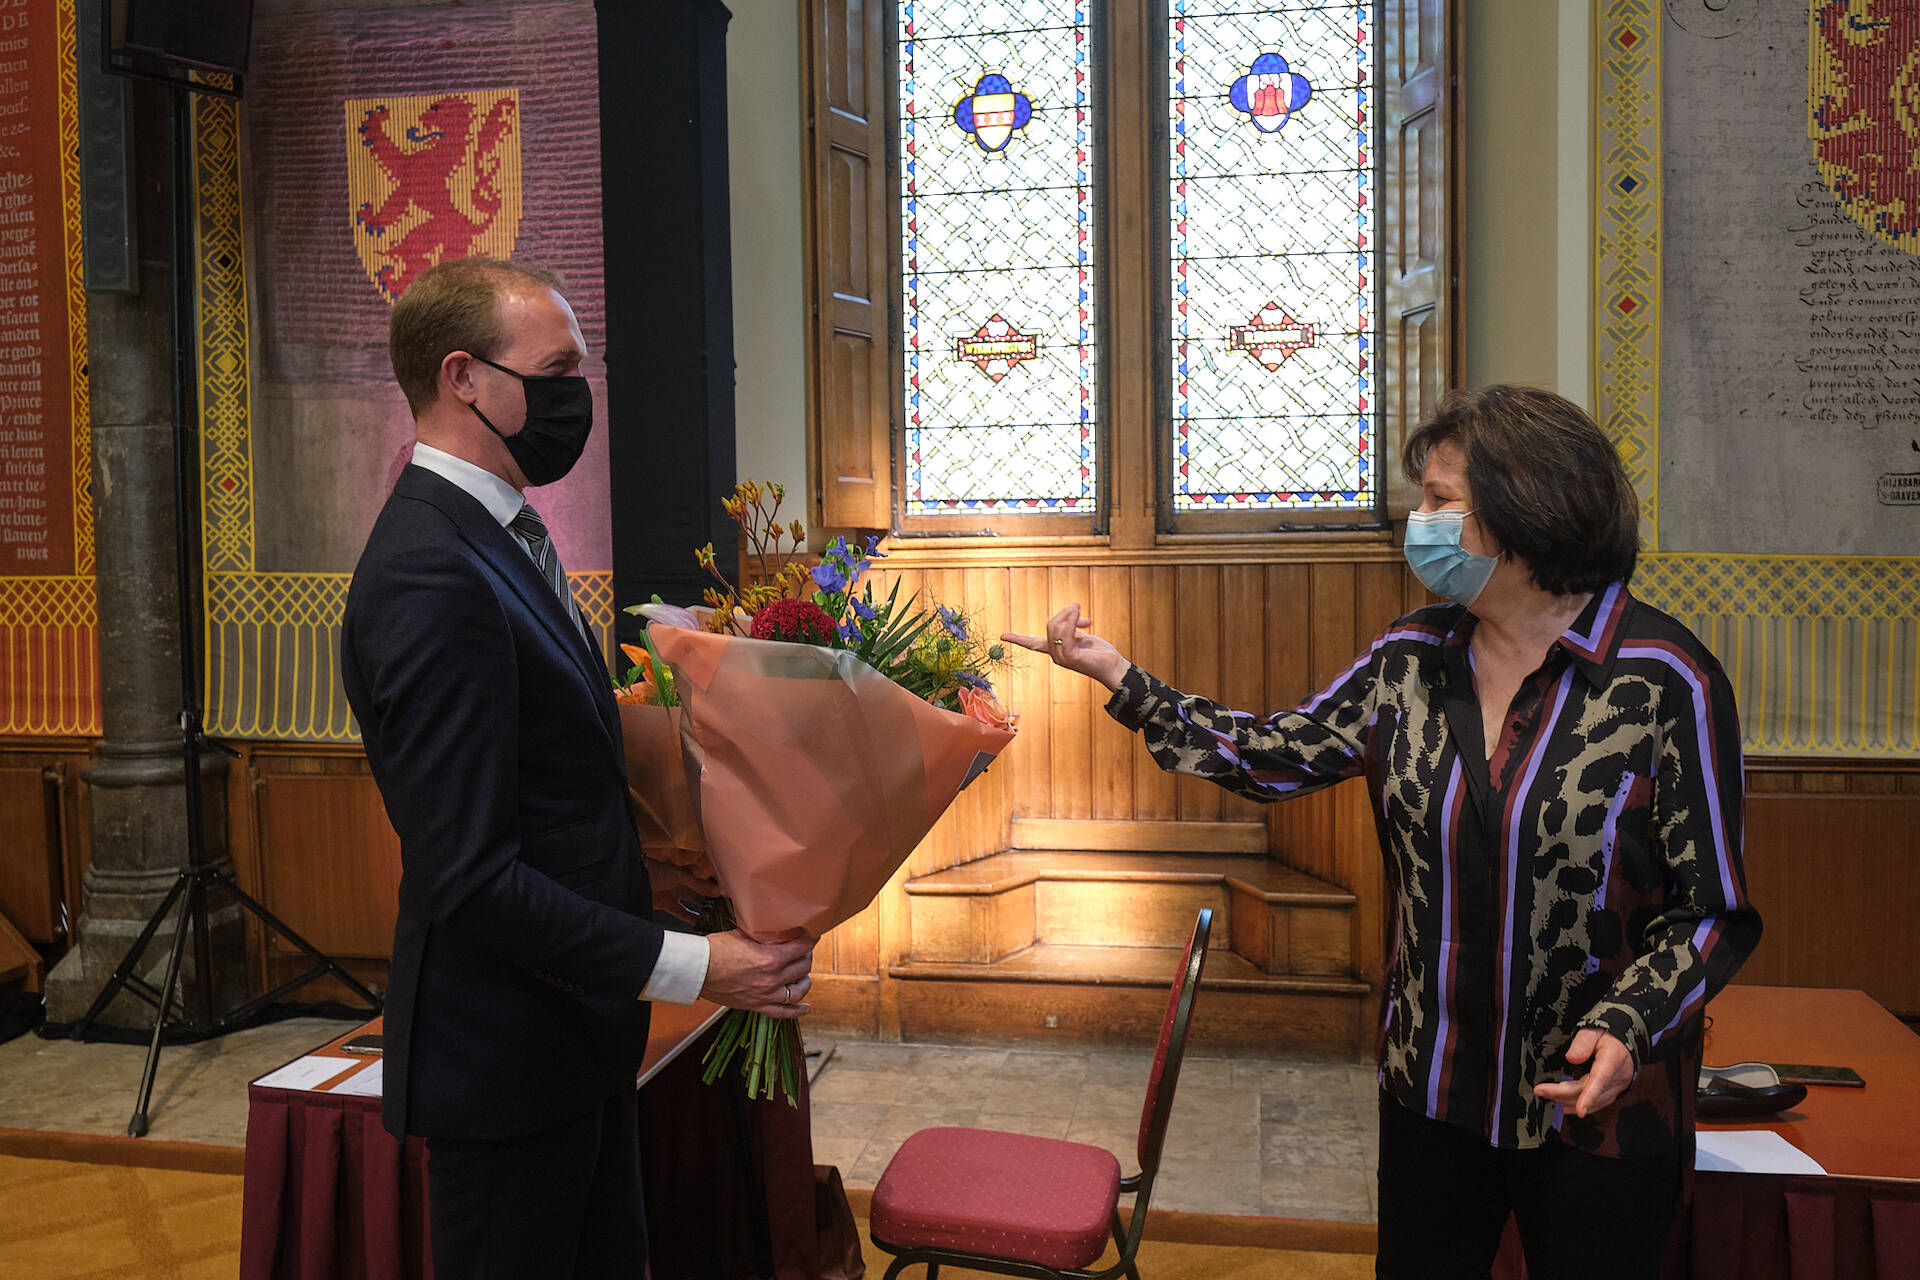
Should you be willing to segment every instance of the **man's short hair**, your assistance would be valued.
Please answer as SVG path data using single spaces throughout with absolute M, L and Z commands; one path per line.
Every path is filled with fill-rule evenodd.
M 505 342 L 499 304 L 503 295 L 529 286 L 563 292 L 562 280 L 555 273 L 538 267 L 485 257 L 469 257 L 440 262 L 413 280 L 393 307 L 390 322 L 389 351 L 395 377 L 416 417 L 434 402 L 441 363 L 450 352 L 459 351 L 492 358 Z
M 1478 520 L 1499 548 L 1526 563 L 1538 588 L 1559 595 L 1597 590 L 1613 582 L 1631 580 L 1639 546 L 1639 502 L 1612 443 L 1584 410 L 1557 394 L 1528 387 L 1493 385 L 1477 391 L 1449 391 L 1434 414 L 1409 438 L 1402 452 L 1403 472 L 1417 486 L 1434 447 L 1452 440 L 1464 450 L 1469 499 Z

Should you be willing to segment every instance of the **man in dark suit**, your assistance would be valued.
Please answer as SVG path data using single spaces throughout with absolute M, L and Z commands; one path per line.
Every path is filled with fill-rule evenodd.
M 444 1277 L 640 1276 L 646 1255 L 634 1098 L 652 999 L 690 1004 L 697 996 L 786 1018 L 806 1013 L 812 939 L 763 944 L 733 932 L 705 938 L 666 930 L 652 920 L 652 885 L 630 813 L 618 718 L 606 669 L 567 587 L 558 552 L 522 490 L 560 479 L 582 452 L 593 418 L 580 329 L 553 276 L 514 264 L 469 258 L 439 265 L 415 280 L 393 309 L 389 347 L 415 420 L 418 442 L 373 530 L 352 581 L 342 631 L 345 688 L 402 851 L 403 868 L 387 1005 L 384 1122 L 391 1132 L 427 1137 L 434 1269 Z

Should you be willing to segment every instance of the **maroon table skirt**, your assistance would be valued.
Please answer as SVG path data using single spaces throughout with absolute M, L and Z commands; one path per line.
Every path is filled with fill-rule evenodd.
M 782 1102 L 747 1104 L 737 1083 L 708 1087 L 698 1081 L 705 1037 L 662 1068 L 640 1091 L 641 1146 L 653 1271 L 661 1280 L 772 1274 L 779 1280 L 811 1280 L 847 1274 L 847 1258 L 823 1256 L 805 1087 L 797 1109 Z M 249 1093 L 240 1272 L 241 1280 L 421 1280 L 431 1276 L 425 1144 L 418 1138 L 397 1141 L 380 1126 L 379 1098 L 296 1092 L 252 1086 Z
M 1920 1277 L 1920 1183 L 1857 1178 L 1698 1172 L 1694 1178 L 1692 1209 L 1673 1237 L 1664 1271 L 1667 1280 L 1903 1280 Z M 1518 1280 L 1527 1274 L 1516 1234 L 1510 1222 L 1493 1274 L 1496 1280 Z

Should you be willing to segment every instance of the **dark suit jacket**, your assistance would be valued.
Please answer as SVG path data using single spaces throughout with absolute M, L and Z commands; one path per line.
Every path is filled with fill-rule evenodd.
M 660 952 L 662 930 L 650 919 L 650 888 L 628 802 L 617 711 L 603 662 L 566 613 L 520 543 L 469 494 L 431 471 L 408 465 L 378 519 L 354 574 L 342 630 L 344 684 L 390 818 L 401 839 L 403 868 L 386 1011 L 384 1124 L 391 1132 L 450 1138 L 494 1138 L 530 1133 L 582 1114 L 633 1083 L 647 1035 L 648 1006 L 638 998 Z

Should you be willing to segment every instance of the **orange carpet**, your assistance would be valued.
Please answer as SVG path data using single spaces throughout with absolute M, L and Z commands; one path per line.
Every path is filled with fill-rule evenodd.
M 242 1199 L 239 1148 L 0 1130 L 0 1276 L 10 1280 L 230 1280 L 237 1273 Z M 1174 1213 L 1153 1213 L 1138 1261 L 1147 1280 L 1254 1280 L 1283 1276 L 1293 1280 L 1364 1280 L 1372 1275 L 1373 1228 L 1369 1225 Z M 866 1241 L 869 1191 L 850 1193 L 861 1230 L 870 1276 L 878 1280 L 891 1258 Z M 970 1277 L 985 1273 L 943 1268 L 942 1275 Z
M 157 1280 L 230 1280 L 237 1274 L 243 1179 L 238 1175 L 0 1156 L 0 1275 L 12 1280 L 116 1280 L 151 1277 Z

